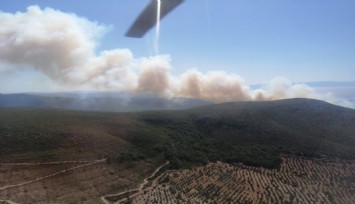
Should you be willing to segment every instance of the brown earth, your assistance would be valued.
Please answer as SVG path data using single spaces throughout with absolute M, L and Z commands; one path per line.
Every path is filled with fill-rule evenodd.
M 151 162 L 138 162 L 134 164 L 109 164 L 104 160 L 94 160 L 83 163 L 63 163 L 41 164 L 35 164 L 31 165 L 27 164 L 20 165 L 0 164 L 0 203 L 94 203 L 101 203 L 100 197 L 107 194 L 114 193 L 130 189 L 135 187 L 143 180 L 145 176 L 154 171 L 155 167 Z
M 108 163 L 104 160 L 99 160 L 75 162 L 60 162 L 41 164 L 0 164 L 0 203 L 109 203 L 247 203 L 355 203 L 355 161 L 331 158 L 313 159 L 287 156 L 283 156 L 280 169 L 268 169 L 237 164 L 231 165 L 220 162 L 210 163 L 206 166 L 180 170 L 171 170 L 159 173 L 160 168 L 164 167 L 167 163 L 163 164 L 157 168 L 147 162 L 141 162 L 131 166 L 120 166 Z M 108 198 L 118 196 L 114 202 Z

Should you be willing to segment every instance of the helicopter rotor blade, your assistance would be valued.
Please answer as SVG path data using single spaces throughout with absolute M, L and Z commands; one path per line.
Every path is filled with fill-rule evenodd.
M 157 19 L 157 7 L 158 1 L 156 0 L 152 0 L 146 7 L 132 25 L 125 35 L 126 37 L 140 38 L 144 36 L 146 32 L 150 30 L 151 28 L 155 26 Z M 160 20 L 179 5 L 184 1 L 182 0 L 161 0 L 161 7 Z

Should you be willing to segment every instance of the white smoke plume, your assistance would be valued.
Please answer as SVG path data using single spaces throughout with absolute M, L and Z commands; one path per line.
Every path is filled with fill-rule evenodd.
M 228 101 L 235 101 L 240 100 L 244 101 L 252 99 L 251 93 L 247 85 L 246 86 L 243 79 L 237 75 L 228 75 L 227 73 L 219 71 L 209 72 L 205 74 L 200 72 L 195 69 L 191 69 L 184 73 L 181 77 L 181 81 L 179 87 L 177 91 L 178 95 L 197 98 L 208 99 L 221 102 Z
M 335 103 L 335 99 L 328 95 L 320 95 L 304 84 L 294 84 L 284 78 L 275 78 L 265 89 L 251 90 L 240 76 L 218 71 L 202 73 L 195 69 L 188 70 L 180 76 L 171 75 L 170 57 L 165 55 L 156 56 L 147 58 L 135 59 L 129 49 L 117 49 L 104 51 L 98 54 L 94 53 L 101 36 L 110 29 L 108 27 L 77 16 L 49 8 L 42 9 L 37 6 L 29 6 L 26 12 L 8 13 L 0 12 L 0 73 L 19 72 L 30 69 L 43 74 L 60 85 L 72 88 L 84 87 L 99 90 L 109 90 L 126 91 L 139 93 L 146 92 L 168 97 L 181 96 L 212 100 L 217 102 L 259 100 L 270 100 L 300 97 L 320 99 Z M 0 86 L 7 86 L 3 79 Z

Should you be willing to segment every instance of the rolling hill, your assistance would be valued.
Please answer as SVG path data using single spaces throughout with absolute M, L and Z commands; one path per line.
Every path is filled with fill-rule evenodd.
M 0 108 L 0 160 L 5 161 L 44 161 L 56 159 L 85 159 L 108 158 L 108 162 L 123 163 L 148 160 L 155 161 L 170 160 L 173 168 L 188 167 L 205 164 L 209 161 L 221 161 L 229 163 L 241 162 L 248 165 L 259 166 L 274 168 L 280 166 L 280 154 L 298 155 L 312 157 L 320 157 L 325 156 L 355 159 L 355 110 L 332 105 L 322 101 L 306 99 L 290 99 L 286 100 L 257 102 L 238 102 L 204 106 L 182 110 L 167 110 L 124 113 L 90 112 L 52 109 L 18 108 Z
M 111 112 L 129 112 L 149 110 L 184 109 L 204 105 L 212 104 L 212 102 L 198 99 L 186 98 L 182 98 L 180 97 L 168 99 L 149 94 L 136 94 L 116 92 L 65 92 L 61 93 L 28 93 L 6 94 L 0 94 L 0 107 L 12 107 L 35 108 L 60 109 L 92 111 Z

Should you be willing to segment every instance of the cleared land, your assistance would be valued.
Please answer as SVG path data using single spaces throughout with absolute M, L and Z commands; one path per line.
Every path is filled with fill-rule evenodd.
M 5 188 L 0 189 L 1 203 L 103 203 L 107 204 L 116 203 L 237 203 L 330 203 L 352 204 L 355 200 L 355 160 L 346 160 L 331 158 L 306 158 L 290 156 L 283 156 L 281 165 L 279 169 L 267 169 L 260 167 L 253 167 L 240 164 L 228 164 L 220 162 L 210 163 L 205 166 L 179 170 L 167 170 L 169 162 L 163 164 L 145 178 L 135 179 L 132 174 L 120 175 L 112 169 L 106 169 L 112 167 L 102 160 L 79 162 L 72 162 L 35 164 L 2 164 L 0 173 L 2 184 L 6 183 Z M 17 185 L 22 180 L 37 181 Z M 107 195 L 99 194 L 108 191 L 119 193 Z M 71 190 L 76 191 L 75 195 L 71 194 Z M 37 175 L 30 175 L 36 171 Z M 50 175 L 43 178 L 43 174 Z M 37 176 L 37 180 L 30 176 Z
M 104 160 L 94 160 L 85 162 L 66 162 L 35 164 L 18 164 L 0 164 L 0 198 L 1 202 L 6 203 L 10 201 L 18 203 L 100 203 L 100 196 L 107 193 L 114 193 L 133 188 L 145 178 L 143 176 L 155 170 L 153 165 L 146 162 L 141 162 L 131 166 L 120 166 L 113 164 L 109 164 Z

